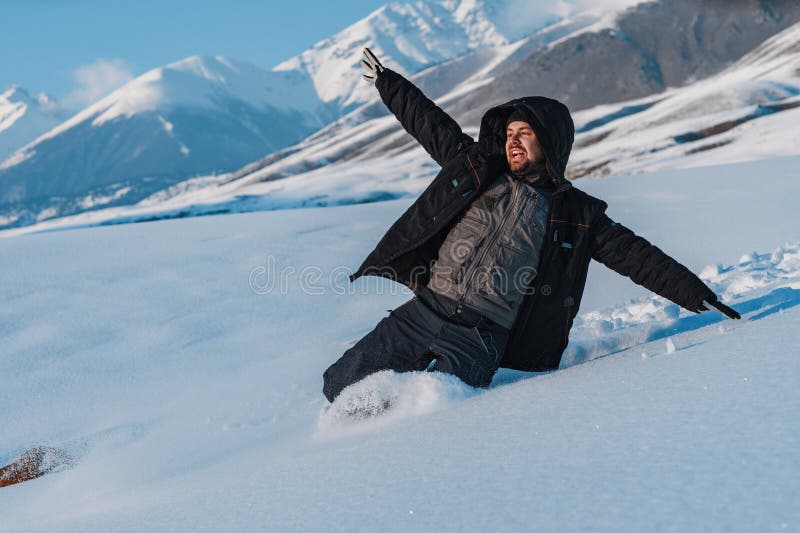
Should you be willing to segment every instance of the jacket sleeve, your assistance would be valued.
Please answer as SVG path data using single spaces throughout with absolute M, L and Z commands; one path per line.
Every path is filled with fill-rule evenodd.
M 389 69 L 384 69 L 377 78 L 376 85 L 384 103 L 400 122 L 406 131 L 414 137 L 441 167 L 456 155 L 461 148 L 471 145 L 475 141 L 468 135 L 463 133 L 459 125 L 446 113 L 429 99 L 415 86 L 401 75 Z
M 638 284 L 654 292 L 691 311 L 698 312 L 703 310 L 702 300 L 715 301 L 716 297 L 712 290 L 687 268 L 626 227 L 610 219 L 607 215 L 603 214 L 595 227 L 593 246 L 593 258 L 618 273 L 628 277 Z

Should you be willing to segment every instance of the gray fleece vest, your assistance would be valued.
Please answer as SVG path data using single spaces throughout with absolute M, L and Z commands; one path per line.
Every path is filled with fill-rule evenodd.
M 459 222 L 451 229 L 439 250 L 438 258 L 432 268 L 428 289 L 479 313 L 503 327 L 510 328 L 513 324 L 527 287 L 535 276 L 544 237 L 549 209 L 549 199 L 526 182 L 506 174 L 497 178 L 482 196 L 475 200 Z

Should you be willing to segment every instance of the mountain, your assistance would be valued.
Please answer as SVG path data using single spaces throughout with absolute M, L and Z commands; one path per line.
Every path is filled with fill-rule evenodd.
M 539 16 L 513 17 L 508 4 L 497 0 L 442 0 L 435 2 L 392 3 L 296 57 L 268 71 L 221 57 L 193 57 L 147 72 L 0 162 L 0 179 L 5 183 L 0 193 L 1 226 L 21 225 L 91 209 L 138 202 L 152 193 L 194 176 L 229 172 L 298 141 L 366 101 L 375 101 L 375 93 L 361 83 L 359 57 L 364 43 L 370 43 L 381 56 L 401 70 L 409 73 L 462 55 L 469 50 L 505 45 L 549 21 Z
M 569 178 L 630 174 L 726 164 L 799 155 L 800 139 L 800 22 L 771 38 L 721 72 L 700 81 L 640 99 L 598 106 L 574 113 L 577 134 L 567 173 Z M 328 135 L 321 131 L 299 145 L 299 151 L 282 150 L 283 157 L 260 166 L 254 165 L 219 178 L 185 182 L 131 207 L 85 213 L 15 230 L 6 230 L 5 234 L 89 225 L 109 224 L 209 214 L 350 204 L 417 196 L 427 185 L 438 168 L 419 146 L 406 147 L 404 132 L 393 133 L 396 125 L 394 117 L 379 117 Z M 314 168 L 308 154 L 313 150 L 317 160 L 337 161 Z
M 602 175 L 639 172 L 760 159 L 770 157 L 796 155 L 800 146 L 800 134 L 796 125 L 800 122 L 800 22 L 768 40 L 734 64 L 717 74 L 689 85 L 668 90 L 653 96 L 614 105 L 599 106 L 576 114 L 575 119 L 578 130 L 569 175 L 574 178 L 589 174 Z
M 336 102 L 344 112 L 360 104 L 374 99 L 374 94 L 356 74 L 360 69 L 361 50 L 367 45 L 388 65 L 405 74 L 411 74 L 464 55 L 470 51 L 506 45 L 558 20 L 558 16 L 529 9 L 520 9 L 525 3 L 494 0 L 440 0 L 436 1 L 391 2 L 333 36 L 318 43 L 304 52 L 278 65 L 274 70 L 301 72 L 311 77 L 321 99 L 326 102 Z
M 66 113 L 53 98 L 43 92 L 33 98 L 23 87 L 13 86 L 0 94 L 0 161 L 4 161 L 8 157 L 17 149 L 30 142 L 40 135 L 51 129 L 64 120 Z
M 22 148 L 0 165 L 0 203 L 20 225 L 41 218 L 116 202 L 135 202 L 153 192 L 196 174 L 231 171 L 250 161 L 300 139 L 330 121 L 332 117 L 324 103 L 320 102 L 308 78 L 293 72 L 274 72 L 224 58 L 196 56 L 147 72 Z
M 492 104 L 507 101 L 520 95 L 534 93 L 559 98 L 575 111 L 595 106 L 642 97 L 705 78 L 732 64 L 765 40 L 800 20 L 800 3 L 782 0 L 743 0 L 732 3 L 685 0 L 663 0 L 643 3 L 624 11 L 611 25 L 591 31 L 585 31 L 545 47 L 494 70 L 491 82 L 465 96 L 451 107 L 451 112 L 467 123 L 477 123 L 482 109 Z
M 800 23 L 795 23 L 735 60 L 718 58 L 716 64 L 722 71 L 710 77 L 654 93 L 647 97 L 590 107 L 573 113 L 578 132 L 567 175 L 572 177 L 648 171 L 668 167 L 697 166 L 798 154 L 797 123 L 800 118 L 799 98 L 800 92 Z M 64 221 L 55 225 L 105 223 L 215 213 L 356 203 L 418 195 L 438 169 L 428 156 L 386 111 L 382 103 L 365 104 L 299 143 L 215 180 L 187 182 L 161 192 L 134 208 Z M 641 17 L 643 5 L 616 18 L 559 21 L 512 45 L 477 51 L 413 75 L 412 80 L 448 111 L 458 107 L 459 100 L 481 86 L 476 70 L 463 68 L 464 63 L 487 65 L 490 70 L 543 46 L 559 55 L 562 47 L 585 40 L 587 33 L 605 33 L 630 16 Z M 574 86 L 570 94 L 578 98 L 591 93 L 585 87 Z M 792 11 L 780 13 L 781 26 L 798 16 Z M 462 122 L 467 132 L 477 136 L 477 122 Z M 654 17 L 650 22 L 652 29 L 665 22 Z M 747 20 L 753 13 L 744 10 L 740 16 Z
M 733 7 L 714 2 L 696 4 L 683 0 L 636 3 L 626 9 L 581 11 L 562 17 L 547 14 L 532 16 L 518 2 L 504 3 L 494 0 L 443 0 L 435 2 L 392 3 L 271 71 L 245 77 L 240 86 L 256 81 L 275 88 L 260 106 L 270 108 L 270 115 L 250 111 L 254 92 L 226 99 L 244 103 L 240 106 L 208 104 L 206 97 L 178 97 L 147 107 L 154 82 L 143 76 L 39 139 L 0 165 L 0 178 L 13 185 L 0 192 L 0 227 L 20 226 L 48 218 L 110 206 L 138 205 L 121 216 L 127 220 L 153 216 L 170 216 L 371 201 L 418 193 L 436 170 L 381 103 L 373 87 L 361 79 L 358 61 L 363 45 L 373 48 L 386 65 L 405 74 L 475 136 L 480 116 L 488 107 L 521 94 L 548 94 L 569 103 L 580 129 L 569 175 L 576 177 L 646 169 L 653 160 L 673 152 L 652 149 L 641 134 L 628 144 L 638 152 L 622 150 L 613 165 L 600 136 L 615 121 L 641 113 L 680 90 L 691 100 L 690 87 L 726 69 L 735 70 L 741 57 L 800 20 L 800 3 L 771 0 L 746 0 Z M 192 58 L 152 72 L 182 70 L 209 72 L 224 69 L 229 60 Z M 660 135 L 677 137 L 686 132 L 677 109 Z M 698 153 L 693 145 L 685 148 L 694 161 L 714 161 L 716 145 L 704 146 Z M 714 125 L 713 106 L 700 106 L 695 128 Z M 749 113 L 740 99 L 717 101 L 731 113 Z M 116 209 L 100 215 L 79 220 L 108 220 L 120 214 Z M 606 141 L 626 143 L 623 127 Z M 773 90 L 772 104 L 790 93 Z M 194 93 L 189 82 L 173 93 Z M 251 127 L 263 118 L 269 123 L 266 130 Z M 229 91 L 225 81 L 216 89 L 195 92 Z M 259 117 L 240 124 L 243 113 Z M 737 78 L 733 75 L 721 81 L 726 86 Z M 201 74 L 200 86 L 212 83 Z
M 580 13 L 549 25 L 511 44 L 474 50 L 458 58 L 435 65 L 411 76 L 412 81 L 456 119 L 469 132 L 476 136 L 481 114 L 489 107 L 523 94 L 545 94 L 567 102 L 577 117 L 582 110 L 618 102 L 623 116 L 632 112 L 638 98 L 665 93 L 671 87 L 687 87 L 703 78 L 729 68 L 767 39 L 800 21 L 800 3 L 750 0 L 738 3 L 736 10 L 715 1 L 693 5 L 685 0 L 664 0 L 639 4 L 620 12 Z M 365 104 L 299 143 L 279 151 L 232 174 L 227 181 L 240 181 L 243 186 L 285 178 L 335 163 L 362 161 L 416 150 L 416 143 L 374 98 L 374 87 L 364 84 L 373 94 L 373 103 Z M 670 29 L 670 38 L 653 39 L 652 35 L 661 35 L 664 27 Z M 349 78 L 360 79 L 354 72 Z

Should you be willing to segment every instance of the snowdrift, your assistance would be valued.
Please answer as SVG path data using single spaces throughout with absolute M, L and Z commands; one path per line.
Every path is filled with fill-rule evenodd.
M 387 396 L 401 408 L 361 419 L 343 418 L 340 404 L 328 406 L 321 393 L 321 372 L 391 309 L 411 296 L 396 285 L 375 278 L 348 285 L 345 277 L 409 203 L 405 199 L 375 204 L 198 218 L 44 233 L 0 240 L 0 255 L 12 262 L 0 284 L 0 332 L 4 340 L 0 360 L 0 464 L 7 464 L 28 448 L 42 442 L 76 457 L 74 466 L 0 490 L 2 531 L 54 531 L 387 530 L 752 530 L 793 529 L 800 521 L 795 500 L 800 459 L 797 337 L 800 264 L 797 158 L 584 181 L 582 188 L 609 201 L 610 213 L 697 271 L 744 315 L 741 323 L 683 312 L 601 266 L 592 266 L 582 310 L 561 369 L 544 375 L 501 370 L 488 390 L 475 391 L 447 377 L 429 374 L 379 375 L 357 386 L 374 391 L 378 407 Z

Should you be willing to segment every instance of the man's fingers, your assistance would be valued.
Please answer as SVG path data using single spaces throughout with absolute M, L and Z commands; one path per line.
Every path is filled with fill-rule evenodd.
M 362 74 L 363 79 L 370 82 L 375 82 L 379 74 L 383 71 L 383 67 L 373 53 L 368 48 L 364 48 L 362 52 L 363 59 L 361 59 L 361 64 L 366 73 Z
M 377 58 L 371 51 L 369 48 L 364 48 L 362 52 L 362 56 L 369 66 L 371 70 L 379 73 L 383 70 L 383 66 Z
M 370 56 L 365 49 L 362 53 L 363 59 L 361 60 L 363 64 L 369 68 L 374 68 L 374 64 L 371 57 Z
M 361 61 L 363 66 L 369 70 L 374 71 L 376 70 L 374 59 L 368 52 L 365 48 L 362 54 L 363 58 Z
M 373 54 L 369 48 L 364 48 L 362 54 L 373 70 L 380 70 L 382 66 L 377 57 Z
M 375 71 L 366 61 L 362 59 L 361 62 L 362 66 L 365 71 L 366 72 L 362 74 L 362 78 L 366 81 L 371 82 L 375 82 Z

